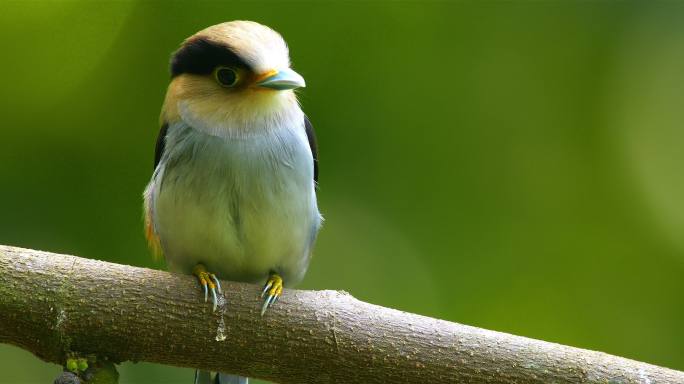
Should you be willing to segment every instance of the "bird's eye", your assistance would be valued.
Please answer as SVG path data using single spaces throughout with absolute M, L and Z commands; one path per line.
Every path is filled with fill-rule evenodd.
M 234 69 L 226 67 L 218 67 L 215 71 L 215 77 L 218 83 L 225 87 L 231 87 L 237 84 L 238 80 L 238 74 Z

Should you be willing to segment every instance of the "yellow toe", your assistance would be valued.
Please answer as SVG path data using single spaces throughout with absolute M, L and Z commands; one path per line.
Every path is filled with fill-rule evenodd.
M 281 295 L 283 290 L 283 281 L 281 277 L 277 274 L 271 274 L 265 285 L 263 290 L 261 296 L 264 300 L 261 311 L 261 315 L 263 316 L 268 308 L 276 302 Z

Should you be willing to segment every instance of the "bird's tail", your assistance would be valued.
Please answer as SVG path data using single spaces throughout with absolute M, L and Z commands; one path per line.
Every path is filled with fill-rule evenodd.
M 244 377 L 219 373 L 212 375 L 212 372 L 206 371 L 196 370 L 194 384 L 248 384 L 249 382 L 248 378 Z

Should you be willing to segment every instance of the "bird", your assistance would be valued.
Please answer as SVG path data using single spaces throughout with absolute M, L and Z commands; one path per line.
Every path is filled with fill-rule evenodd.
M 169 271 L 195 275 L 203 292 L 205 303 L 211 297 L 214 312 L 217 306 L 217 295 L 223 294 L 219 279 L 263 284 L 261 316 L 279 299 L 285 285 L 292 286 L 301 281 L 307 271 L 315 241 L 323 220 L 318 208 L 316 193 L 318 181 L 318 150 L 313 126 L 300 107 L 295 90 L 306 86 L 304 78 L 291 68 L 288 46 L 280 34 L 271 28 L 256 22 L 237 20 L 210 26 L 185 39 L 170 59 L 170 81 L 160 115 L 160 128 L 156 142 L 153 173 L 143 194 L 145 235 L 152 252 L 163 255 Z M 244 383 L 247 379 L 234 376 L 216 374 L 216 382 Z M 210 379 L 206 372 L 197 371 L 196 382 Z

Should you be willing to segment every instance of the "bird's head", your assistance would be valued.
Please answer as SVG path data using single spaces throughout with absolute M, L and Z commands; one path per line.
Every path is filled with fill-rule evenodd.
M 271 125 L 278 119 L 289 118 L 288 114 L 300 112 L 293 90 L 305 86 L 304 79 L 290 68 L 288 48 L 282 37 L 269 27 L 250 21 L 232 21 L 209 27 L 186 39 L 171 58 L 171 82 L 168 89 L 161 117 L 163 123 L 173 123 L 181 119 L 195 128 L 216 135 L 247 133 L 252 129 L 262 129 Z

